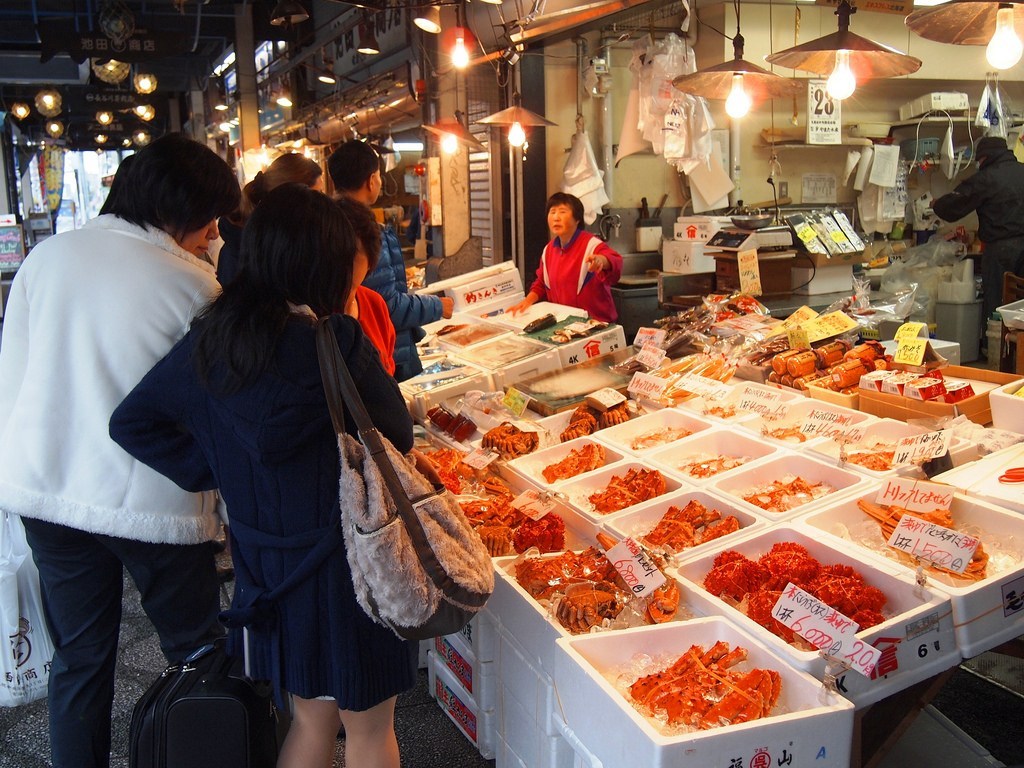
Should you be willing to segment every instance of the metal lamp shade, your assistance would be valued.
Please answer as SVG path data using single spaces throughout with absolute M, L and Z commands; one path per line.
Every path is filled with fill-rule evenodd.
M 849 50 L 849 64 L 858 81 L 876 78 L 888 78 L 910 74 L 917 71 L 922 65 L 921 60 L 846 30 L 842 30 L 765 57 L 772 64 L 822 75 L 830 74 L 835 66 L 837 50 Z
M 906 18 L 906 26 L 922 38 L 938 42 L 962 45 L 987 45 L 996 29 L 996 15 L 1000 7 L 1013 6 L 1014 26 L 1017 30 L 1024 29 L 1024 5 L 1014 4 L 1004 4 L 990 0 L 953 0 L 940 5 L 920 8 L 910 13 Z
M 476 121 L 479 124 L 506 126 L 510 126 L 517 122 L 522 126 L 556 126 L 557 124 L 525 108 L 518 106 L 513 106 Z
M 468 131 L 459 121 L 453 119 L 451 120 L 440 120 L 433 124 L 425 124 L 421 127 L 439 138 L 443 137 L 447 134 L 453 135 L 459 142 L 464 144 L 476 151 L 484 151 L 485 147 L 473 136 Z
M 289 0 L 280 0 L 271 12 L 270 24 L 277 26 L 283 26 L 287 27 L 301 23 L 309 19 L 309 14 L 300 3 Z
M 741 58 L 736 58 L 691 74 L 679 76 L 673 80 L 673 85 L 680 91 L 709 99 L 727 99 L 733 87 L 733 76 L 742 74 L 744 87 L 752 98 L 763 99 L 781 98 L 792 95 L 801 88 L 801 84 L 775 74 Z

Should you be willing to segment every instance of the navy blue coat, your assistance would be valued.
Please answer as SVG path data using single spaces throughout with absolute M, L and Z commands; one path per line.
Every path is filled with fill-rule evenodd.
M 276 349 L 272 367 L 253 384 L 228 396 L 214 396 L 200 383 L 191 359 L 196 331 L 192 329 L 135 388 L 112 414 L 110 436 L 130 453 L 191 491 L 219 488 L 228 510 L 236 574 L 235 613 L 297 570 L 306 554 L 319 542 L 337 535 L 339 478 L 337 444 L 321 384 L 313 327 L 299 318 L 288 322 Z M 417 645 L 400 640 L 390 631 L 371 621 L 356 604 L 343 542 L 339 543 L 321 567 L 278 601 L 276 610 L 250 617 L 249 655 L 252 674 L 302 697 L 333 696 L 342 709 L 364 710 L 414 685 Z M 412 423 L 395 381 L 384 370 L 375 351 L 352 318 L 337 315 L 330 318 L 342 352 L 374 423 L 404 453 L 412 447 Z M 231 647 L 238 651 L 241 632 L 233 629 Z
M 223 243 L 218 256 L 217 269 L 217 276 L 220 283 L 225 286 L 237 274 L 240 251 L 242 227 L 230 222 L 227 217 L 221 217 L 218 222 L 218 227 Z
M 394 357 L 396 365 L 395 380 L 403 381 L 420 373 L 422 369 L 415 345 L 426 335 L 421 326 L 442 319 L 442 307 L 438 296 L 410 294 L 408 290 L 404 261 L 397 236 L 391 226 L 382 229 L 382 241 L 380 257 L 377 266 L 363 281 L 363 285 L 377 292 L 385 299 L 396 334 Z

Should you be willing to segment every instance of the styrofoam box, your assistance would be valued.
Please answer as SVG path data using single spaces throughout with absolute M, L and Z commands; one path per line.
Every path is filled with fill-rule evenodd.
M 957 643 L 964 658 L 972 657 L 1024 633 L 1024 517 L 995 505 L 955 492 L 950 510 L 958 530 L 976 535 L 989 555 L 987 578 L 977 581 L 960 578 L 929 569 L 924 572 L 931 584 L 950 596 Z M 909 558 L 888 547 L 880 526 L 858 508 L 858 500 L 875 503 L 875 492 L 851 498 L 796 519 L 794 525 L 813 531 L 813 537 L 823 533 L 842 541 L 842 546 L 852 545 L 875 556 L 883 556 L 902 566 L 910 579 L 916 574 L 916 566 Z
M 697 555 L 711 548 L 715 548 L 739 535 L 767 527 L 767 521 L 763 518 L 737 506 L 723 497 L 718 496 L 704 489 L 685 490 L 668 500 L 660 498 L 633 507 L 631 511 L 618 515 L 606 525 L 607 530 L 620 540 L 627 537 L 638 539 L 653 530 L 664 515 L 671 506 L 684 507 L 692 500 L 699 502 L 709 509 L 716 510 L 721 513 L 722 518 L 732 515 L 738 519 L 741 527 L 738 531 L 715 540 L 689 548 L 678 553 L 673 557 L 673 561 L 680 561 Z
M 695 274 L 715 272 L 715 261 L 713 256 L 705 253 L 705 241 L 699 240 L 664 239 L 662 243 L 662 270 L 665 272 L 683 274 Z
M 622 477 L 631 469 L 651 469 L 646 463 L 630 458 L 566 481 L 558 485 L 558 491 L 566 496 L 566 503 L 586 518 L 601 526 L 612 516 L 632 508 L 628 507 L 605 515 L 595 511 L 588 498 L 592 494 L 605 490 L 614 476 Z M 670 496 L 682 488 L 689 488 L 693 486 L 675 477 L 662 473 L 665 481 L 665 491 L 661 496 Z
M 1002 473 L 1011 468 L 1024 466 L 1024 443 L 1017 443 L 980 458 L 974 462 L 947 471 L 934 477 L 934 481 L 951 485 L 975 497 L 987 500 L 999 506 L 1024 514 L 1024 496 L 1019 485 L 1000 482 L 998 478 Z
M 752 463 L 778 454 L 781 448 L 737 431 L 718 427 L 676 441 L 671 445 L 646 455 L 644 459 L 666 473 L 683 481 L 700 486 L 709 484 L 713 479 L 725 477 Z M 704 477 L 695 476 L 682 466 L 698 459 L 706 459 L 714 456 L 738 459 L 742 462 L 739 466 Z
M 755 560 L 780 542 L 793 542 L 803 546 L 824 565 L 839 564 L 851 566 L 860 572 L 866 583 L 881 590 L 888 598 L 882 614 L 888 618 L 883 623 L 857 633 L 857 639 L 882 651 L 875 678 L 871 679 L 849 669 L 837 677 L 838 690 L 858 707 L 868 705 L 956 665 L 962 659 L 955 637 L 949 596 L 935 589 L 921 589 L 897 564 L 856 551 L 828 537 L 812 537 L 806 527 L 797 527 L 790 523 L 781 523 L 732 542 L 681 563 L 676 571 L 685 588 L 699 613 L 727 616 L 760 639 L 792 664 L 822 680 L 826 671 L 826 662 L 819 652 L 796 649 L 724 601 L 708 593 L 702 586 L 716 556 L 724 550 L 735 550 Z
M 448 717 L 477 749 L 485 759 L 493 759 L 495 755 L 496 732 L 495 711 L 481 709 L 445 666 L 439 662 L 431 651 L 428 660 L 428 691 Z
M 497 670 L 494 661 L 481 662 L 476 659 L 471 650 L 457 634 L 434 638 L 432 651 L 437 662 L 445 666 L 479 706 L 483 710 L 495 709 L 497 705 Z
M 618 450 L 638 456 L 642 456 L 665 447 L 665 443 L 646 448 L 633 449 L 633 440 L 657 430 L 669 428 L 687 430 L 695 434 L 711 428 L 712 422 L 693 413 L 670 407 L 652 412 L 626 422 L 605 429 L 594 434 L 597 440 Z
M 556 487 L 574 478 L 568 478 L 549 483 L 542 474 L 544 469 L 562 460 L 573 450 L 579 450 L 588 445 L 598 445 L 605 450 L 605 460 L 601 467 L 616 463 L 624 459 L 624 454 L 619 452 L 614 448 L 608 446 L 589 437 L 583 437 L 562 443 L 516 458 L 508 463 L 509 468 L 513 471 L 520 474 L 529 482 L 541 488 Z M 588 473 L 582 473 L 574 477 L 582 477 Z
M 556 736 L 558 732 L 552 719 L 552 714 L 557 708 L 553 680 L 550 673 L 540 670 L 527 659 L 528 654 L 511 635 L 506 627 L 499 632 L 499 674 L 501 683 L 499 690 L 499 715 L 501 706 L 511 700 L 527 713 L 534 728 L 546 736 Z M 524 749 L 515 741 L 510 741 L 518 754 L 524 755 Z M 499 733 L 504 736 L 508 733 L 499 725 Z
M 1024 380 L 1019 380 L 1000 386 L 989 393 L 993 427 L 1024 434 L 1024 396 L 1015 395 L 1024 387 Z
M 853 471 L 839 468 L 810 457 L 795 453 L 778 455 L 744 467 L 709 483 L 707 487 L 731 500 L 738 506 L 773 521 L 785 520 L 817 508 L 835 498 L 836 494 L 848 495 L 866 490 L 879 482 Z M 742 497 L 770 484 L 774 480 L 782 480 L 795 475 L 811 483 L 824 483 L 835 489 L 821 498 L 811 500 L 790 510 L 782 512 L 771 512 L 745 501 Z
M 854 723 L 853 705 L 833 693 L 822 703 L 822 684 L 792 666 L 754 637 L 721 618 L 712 617 L 673 624 L 632 629 L 617 633 L 560 639 L 557 644 L 555 680 L 566 723 L 605 766 L 683 767 L 724 768 L 735 765 L 772 765 L 790 755 L 794 765 L 845 768 L 849 765 Z M 665 735 L 655 721 L 636 710 L 606 677 L 627 668 L 638 654 L 659 659 L 679 658 L 694 644 L 710 647 L 720 640 L 748 649 L 749 654 L 741 669 L 765 668 L 777 671 L 781 677 L 781 691 L 774 715 L 744 723 L 677 735 Z
M 492 387 L 489 372 L 466 363 L 465 367 L 470 374 L 460 379 L 428 389 L 424 389 L 426 378 L 423 374 L 400 383 L 399 387 L 408 402 L 413 416 L 421 421 L 426 419 L 426 412 L 436 405 L 448 399 L 472 390 L 491 391 Z
M 626 344 L 623 328 L 619 325 L 613 325 L 603 331 L 591 335 L 565 344 L 557 345 L 561 367 L 566 367 L 625 348 Z
M 905 120 L 925 114 L 930 111 L 935 110 L 960 111 L 969 109 L 968 94 L 960 92 L 933 92 L 923 95 L 901 105 L 899 109 L 900 120 Z
M 791 267 L 791 275 L 792 293 L 796 295 L 816 295 L 851 290 L 853 281 L 853 268 L 851 263 L 812 267 Z
M 511 753 L 511 765 L 524 765 L 530 768 L 573 768 L 574 753 L 568 743 L 558 735 L 545 734 L 534 718 L 534 713 L 526 711 L 522 704 L 510 695 L 503 689 L 499 699 L 500 703 L 497 711 L 498 733 L 497 737 Z
M 833 442 L 830 438 L 837 432 L 855 425 L 866 425 L 876 418 L 849 408 L 809 398 L 801 398 L 785 403 L 781 410 L 770 419 L 758 414 L 755 418 L 743 423 L 743 428 L 774 444 L 803 449 L 822 442 Z M 832 418 L 831 424 L 820 427 L 820 432 L 816 434 L 803 434 L 804 439 L 795 438 L 777 438 L 766 433 L 781 429 L 795 429 L 799 434 L 801 425 L 813 414 L 817 417 L 828 415 Z
M 1024 329 L 1024 299 L 1000 306 L 996 309 L 1000 314 L 1003 323 L 1007 328 L 1014 329 Z
M 560 362 L 557 350 L 551 348 L 547 347 L 537 354 L 506 364 L 489 368 L 493 387 L 497 390 L 506 390 L 518 382 L 538 376 L 560 368 Z M 479 346 L 483 347 L 499 340 L 492 340 Z M 471 350 L 469 355 L 463 355 L 464 359 L 472 357 Z
M 865 440 L 847 446 L 847 452 L 852 453 L 879 443 L 885 445 L 894 446 L 900 439 L 926 433 L 930 430 L 888 418 L 878 418 L 865 425 Z M 872 470 L 860 464 L 848 462 L 842 466 L 847 469 L 853 470 L 872 478 L 884 478 L 896 476 L 918 477 L 923 479 L 925 475 L 920 465 L 914 464 L 904 464 L 885 471 Z M 976 446 L 961 438 L 954 437 L 950 444 L 950 458 L 956 466 L 976 458 Z M 818 441 L 809 447 L 810 451 L 835 465 L 839 464 L 839 444 L 833 440 Z
M 754 416 L 775 413 L 784 403 L 803 399 L 802 395 L 795 391 L 788 391 L 775 387 L 748 381 L 736 383 L 728 394 L 717 400 L 709 401 L 704 398 L 692 398 L 681 403 L 681 407 L 710 419 L 730 424 L 743 424 L 751 420 Z M 709 408 L 728 406 L 735 405 L 736 415 L 726 418 L 707 412 Z
M 512 331 L 505 327 L 491 323 L 487 323 L 474 318 L 471 322 L 466 323 L 466 327 L 438 337 L 436 342 L 438 346 L 449 351 L 453 355 L 467 352 L 475 348 L 512 335 Z M 475 332 L 472 336 L 467 338 L 471 331 Z
M 708 240 L 722 228 L 733 226 L 730 218 L 726 216 L 679 216 L 674 224 L 673 229 L 674 238 L 678 240 L 698 240 L 704 242 Z
M 465 627 L 456 634 L 477 660 L 481 662 L 495 661 L 497 650 L 497 623 L 487 607 L 475 614 Z

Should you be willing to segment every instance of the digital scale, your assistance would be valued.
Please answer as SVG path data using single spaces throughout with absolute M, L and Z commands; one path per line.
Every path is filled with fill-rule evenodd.
M 784 249 L 793 247 L 793 234 L 788 226 L 770 226 L 755 230 L 747 230 L 736 228 L 721 229 L 707 241 L 706 248 L 724 251 L 738 251 L 751 249 L 764 250 Z

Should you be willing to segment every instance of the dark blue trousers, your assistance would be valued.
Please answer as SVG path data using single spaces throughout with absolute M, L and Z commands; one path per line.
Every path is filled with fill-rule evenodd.
M 22 518 L 39 573 L 43 606 L 55 651 L 49 679 L 48 696 L 51 753 L 53 768 L 105 768 L 109 767 L 111 716 L 122 603 L 123 569 L 127 570 L 140 591 L 142 607 L 158 632 L 162 650 L 169 663 L 179 663 L 196 648 L 224 634 L 217 618 L 220 606 L 212 542 L 195 545 L 154 544 L 95 534 L 38 520 Z

